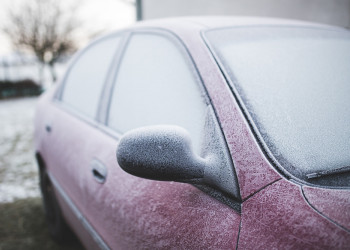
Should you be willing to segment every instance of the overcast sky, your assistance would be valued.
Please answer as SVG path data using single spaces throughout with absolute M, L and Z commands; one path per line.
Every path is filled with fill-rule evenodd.
M 76 13 L 83 24 L 83 30 L 92 33 L 101 30 L 106 32 L 125 27 L 135 22 L 136 16 L 135 7 L 126 1 L 120 0 L 59 0 L 63 3 L 68 4 L 79 2 L 81 6 Z M 20 4 L 31 0 L 0 0 L 0 27 L 6 22 L 7 10 L 10 8 L 15 8 L 20 5 Z M 4 34 L 0 32 L 0 55 L 9 54 L 12 50 L 10 42 Z M 80 44 L 84 45 L 87 41 L 80 40 Z

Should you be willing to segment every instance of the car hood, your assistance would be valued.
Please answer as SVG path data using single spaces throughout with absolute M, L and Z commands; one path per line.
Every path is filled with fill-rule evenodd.
M 350 232 L 350 190 L 342 189 L 329 189 L 303 186 L 303 192 L 306 199 L 309 204 L 320 213 L 326 217 L 346 230 Z

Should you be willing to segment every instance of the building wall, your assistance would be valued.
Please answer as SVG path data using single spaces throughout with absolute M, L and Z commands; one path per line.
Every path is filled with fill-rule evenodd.
M 350 28 L 350 0 L 141 0 L 142 19 L 150 19 L 177 16 L 196 15 L 234 15 L 257 16 L 263 16 L 287 18 L 318 22 Z

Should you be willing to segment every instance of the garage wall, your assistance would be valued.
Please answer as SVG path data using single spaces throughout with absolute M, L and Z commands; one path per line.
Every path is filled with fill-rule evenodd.
M 345 27 L 350 27 L 350 0 L 141 0 L 141 11 L 142 19 L 151 19 L 175 16 L 196 15 L 237 15 L 260 16 L 280 17 L 285 18 L 313 21 Z

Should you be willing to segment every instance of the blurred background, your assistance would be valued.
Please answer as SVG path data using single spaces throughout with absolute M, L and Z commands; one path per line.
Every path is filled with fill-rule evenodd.
M 37 167 L 34 159 L 33 144 L 33 121 L 35 104 L 39 95 L 57 83 L 64 73 L 70 59 L 76 51 L 82 48 L 90 41 L 100 35 L 129 26 L 137 21 L 178 16 L 213 15 L 259 16 L 285 18 L 316 22 L 350 28 L 350 0 L 185 0 L 71 0 L 67 1 L 53 0 L 0 0 L 0 250 L 9 249 L 68 249 L 57 245 L 49 239 L 45 224 L 38 185 Z M 82 246 L 76 245 L 70 249 L 80 249 Z

